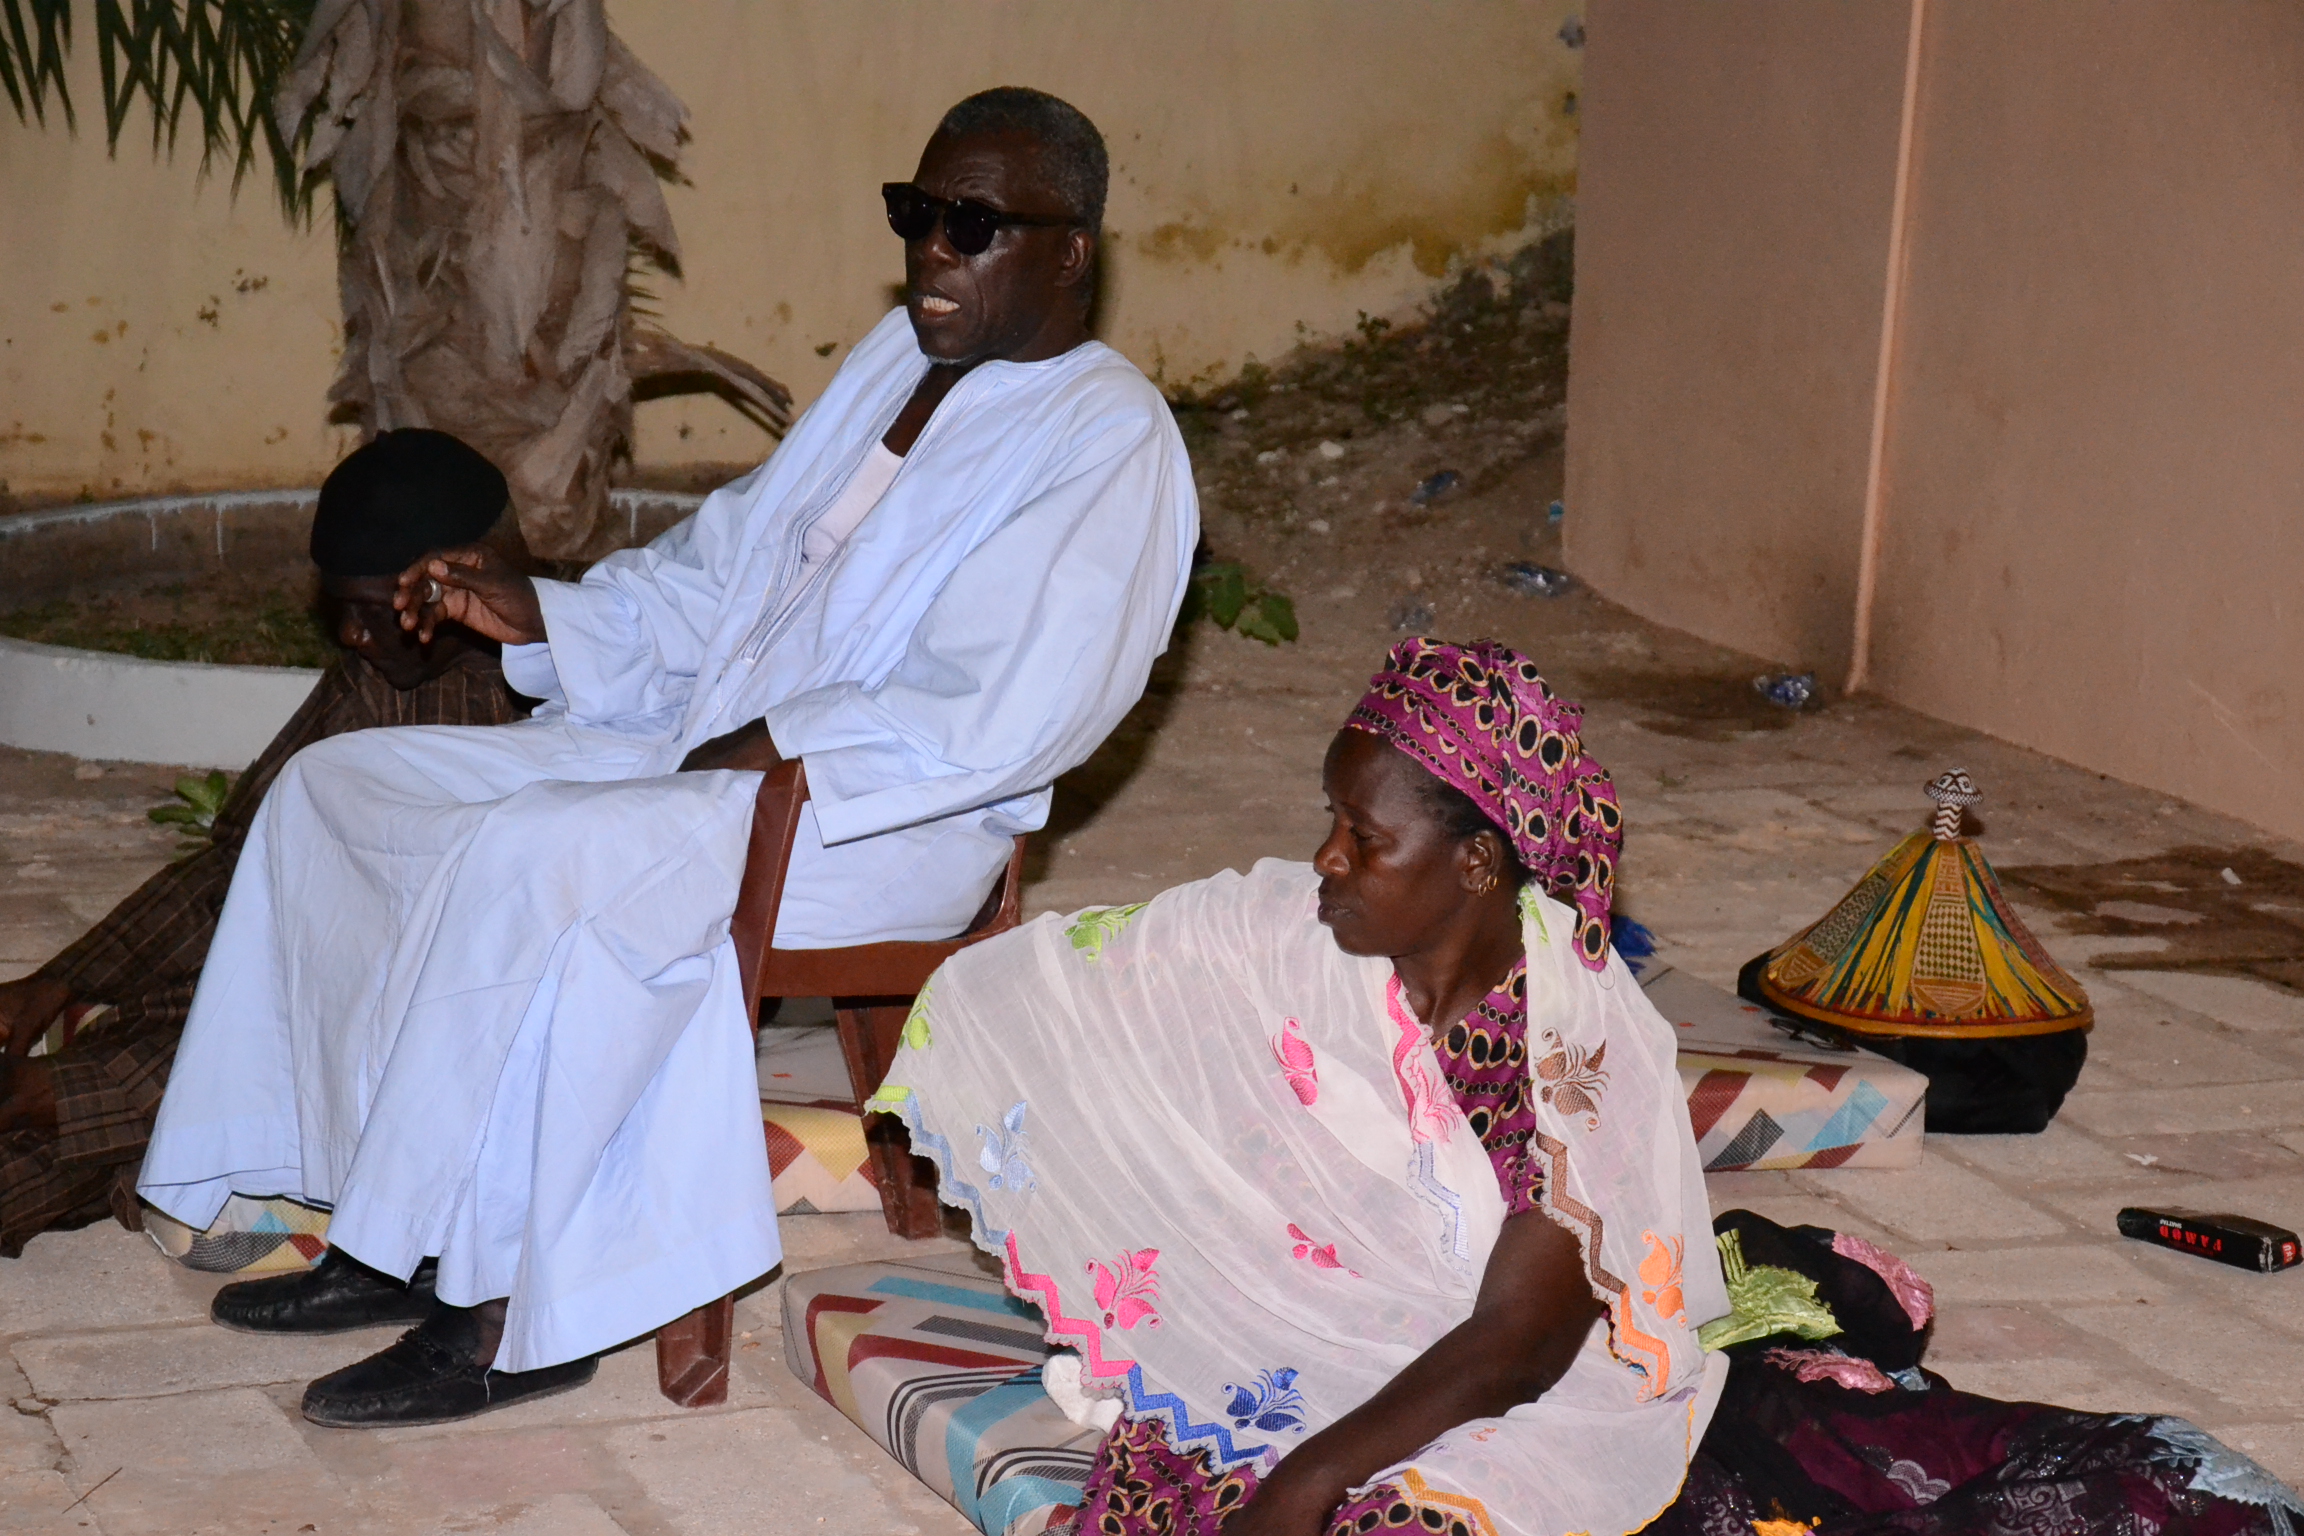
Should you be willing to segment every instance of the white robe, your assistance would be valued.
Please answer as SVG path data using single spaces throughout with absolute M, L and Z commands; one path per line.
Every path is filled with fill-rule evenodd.
M 507 651 L 507 678 L 547 703 L 533 720 L 500 728 L 398 728 L 336 737 L 294 757 L 267 796 L 237 868 L 138 1184 L 145 1198 L 196 1229 L 208 1226 L 230 1193 L 286 1194 L 335 1207 L 330 1239 L 367 1264 L 402 1277 L 433 1253 L 444 1300 L 511 1299 L 499 1368 L 531 1370 L 635 1337 L 768 1271 L 780 1257 L 747 1028 L 729 931 L 759 774 L 673 772 L 696 743 L 763 716 L 783 755 L 805 758 L 812 790 L 777 927 L 780 945 L 819 946 L 950 934 L 975 914 L 1018 834 L 1045 823 L 1054 777 L 1085 759 L 1139 697 L 1180 605 L 1198 529 L 1191 469 L 1164 400 L 1131 364 L 1095 342 L 1043 363 L 981 365 L 940 404 L 889 490 L 829 562 L 802 564 L 801 538 L 885 432 L 927 366 L 899 309 L 874 329 L 769 461 L 646 548 L 608 557 L 576 584 L 540 582 L 548 643 Z

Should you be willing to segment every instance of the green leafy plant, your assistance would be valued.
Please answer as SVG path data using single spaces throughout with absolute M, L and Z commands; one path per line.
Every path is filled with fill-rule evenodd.
M 314 10 L 312 0 L 0 0 L 0 85 L 19 119 L 44 122 L 49 92 L 53 91 L 68 127 L 77 125 L 64 65 L 73 43 L 73 12 L 86 2 L 97 40 L 107 144 L 116 148 L 133 105 L 140 100 L 151 109 L 154 150 L 173 149 L 188 108 L 201 139 L 203 170 L 220 155 L 231 160 L 235 189 L 260 158 L 267 162 L 284 208 L 299 217 L 309 208 L 309 188 L 297 165 L 303 132 L 290 139 L 268 109 L 291 67 Z
M 151 808 L 146 815 L 153 823 L 179 826 L 184 832 L 176 854 L 179 860 L 193 856 L 211 846 L 215 820 L 229 797 L 232 782 L 220 769 L 203 776 L 186 776 L 178 779 L 174 787 L 176 801 Z
M 1186 618 L 1203 617 L 1222 628 L 1272 646 L 1297 640 L 1300 631 L 1291 598 L 1252 580 L 1243 566 L 1235 562 L 1207 562 L 1195 568 L 1187 598 Z

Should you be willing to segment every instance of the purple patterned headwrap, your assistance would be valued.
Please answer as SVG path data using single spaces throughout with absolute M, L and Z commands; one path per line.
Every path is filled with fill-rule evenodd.
M 1582 708 L 1555 696 L 1533 664 L 1495 641 L 1479 640 L 1463 646 L 1412 637 L 1396 646 L 1345 724 L 1389 741 L 1445 783 L 1465 793 L 1508 837 L 1519 860 L 1552 894 L 1578 909 L 1576 944 L 1584 965 L 1598 971 L 1606 964 L 1614 870 L 1623 839 L 1621 810 L 1608 772 L 1583 751 L 1578 733 Z

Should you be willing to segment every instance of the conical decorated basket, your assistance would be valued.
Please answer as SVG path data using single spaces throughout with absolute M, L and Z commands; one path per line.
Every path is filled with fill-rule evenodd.
M 1905 839 L 1886 855 L 1821 919 L 1747 965 L 1739 989 L 1748 999 L 1778 1012 L 1842 1031 L 1931 1075 L 1930 1130 L 2036 1130 L 2045 1125 L 2078 1072 L 2086 1048 L 2077 1034 L 2094 1021 L 2086 993 L 2047 953 L 2010 907 L 1988 862 L 1961 829 L 1963 812 L 1980 798 L 1964 770 L 1942 774 L 1926 791 L 1938 806 L 1933 827 Z M 1973 1117 L 1964 1109 L 1973 1089 L 1996 1101 Z M 2073 1038 L 2019 1050 L 2015 1041 L 2059 1034 Z

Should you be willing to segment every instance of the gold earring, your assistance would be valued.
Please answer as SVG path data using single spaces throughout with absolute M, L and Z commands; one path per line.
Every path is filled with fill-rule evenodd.
M 1478 894 L 1484 896 L 1491 894 L 1495 891 L 1499 883 L 1499 877 L 1492 869 L 1483 884 L 1480 888 Z

